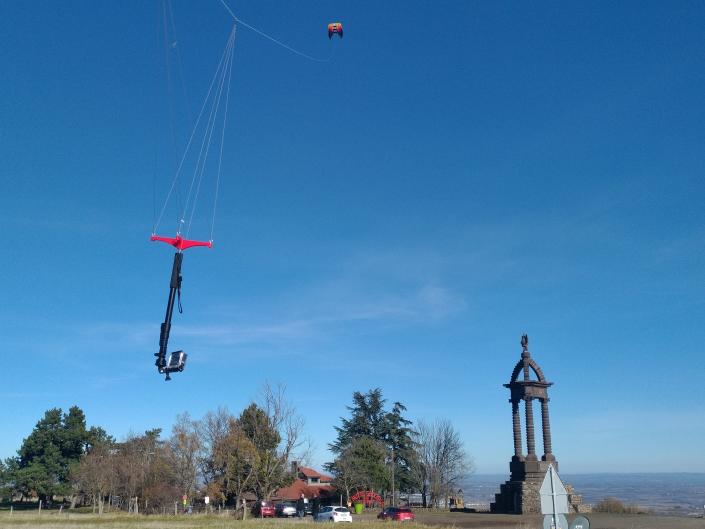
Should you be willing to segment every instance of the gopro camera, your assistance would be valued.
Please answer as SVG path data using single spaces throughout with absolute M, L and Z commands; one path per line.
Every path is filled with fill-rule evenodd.
M 182 372 L 185 367 L 187 355 L 184 351 L 180 350 L 171 353 L 165 366 L 163 371 L 166 375 L 166 380 L 171 380 L 169 374 L 175 372 Z

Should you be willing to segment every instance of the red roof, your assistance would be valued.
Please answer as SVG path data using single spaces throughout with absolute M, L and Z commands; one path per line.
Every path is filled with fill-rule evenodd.
M 315 486 L 308 486 L 305 481 L 297 478 L 291 486 L 282 488 L 275 492 L 272 499 L 279 500 L 297 500 L 303 492 L 305 497 L 310 499 L 319 496 L 326 496 L 331 494 L 335 489 L 331 485 Z
M 305 467 L 299 467 L 299 472 L 303 474 L 307 478 L 314 478 L 318 477 L 322 481 L 330 482 L 334 479 L 330 476 L 322 474 L 311 468 Z

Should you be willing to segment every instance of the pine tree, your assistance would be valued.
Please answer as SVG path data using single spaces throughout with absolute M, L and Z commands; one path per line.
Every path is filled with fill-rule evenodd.
M 10 464 L 11 470 L 6 470 L 6 480 L 12 483 L 14 489 L 26 496 L 36 496 L 43 500 L 49 499 L 53 496 L 69 494 L 70 482 L 69 472 L 72 465 L 78 463 L 82 455 L 86 453 L 92 444 L 110 439 L 102 428 L 92 428 L 87 431 L 84 411 L 73 405 L 65 415 L 60 408 L 54 408 L 46 411 L 44 417 L 38 421 L 34 429 L 23 442 L 14 461 Z
M 391 412 L 387 413 L 385 418 L 387 427 L 386 438 L 386 443 L 390 450 L 390 457 L 394 472 L 395 488 L 404 492 L 414 488 L 417 484 L 412 471 L 417 459 L 416 445 L 411 437 L 415 434 L 411 427 L 413 423 L 401 415 L 407 408 L 399 402 L 395 402 Z
M 415 444 L 412 439 L 412 422 L 403 416 L 407 408 L 399 402 L 395 402 L 391 411 L 386 411 L 384 406 L 386 402 L 379 387 L 365 393 L 357 392 L 353 393 L 353 404 L 347 408 L 351 414 L 351 418 L 341 418 L 341 426 L 335 428 L 339 437 L 328 446 L 337 457 L 335 461 L 325 467 L 337 476 L 345 468 L 354 467 L 367 470 L 355 473 L 360 486 L 370 483 L 379 488 L 401 490 L 405 491 L 415 488 L 416 484 L 411 470 L 416 458 Z M 380 468 L 386 469 L 384 473 L 385 479 L 381 477 Z
M 338 439 L 329 445 L 330 449 L 336 454 L 340 454 L 344 450 L 356 439 L 367 437 L 382 442 L 386 440 L 388 427 L 384 408 L 385 400 L 382 396 L 382 388 L 375 388 L 364 394 L 358 391 L 353 393 L 353 405 L 346 408 L 351 412 L 351 419 L 341 418 L 342 426 L 335 428 L 338 434 Z

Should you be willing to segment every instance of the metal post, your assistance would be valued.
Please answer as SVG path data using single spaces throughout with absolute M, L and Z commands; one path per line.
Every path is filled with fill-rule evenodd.
M 161 326 L 159 342 L 159 352 L 154 354 L 157 358 L 155 365 L 157 366 L 159 373 L 164 373 L 166 366 L 166 357 L 174 305 L 177 294 L 180 291 L 182 279 L 181 272 L 181 267 L 183 259 L 183 252 L 175 252 L 170 283 L 170 288 L 167 306 L 165 315 L 165 319 Z M 168 372 L 166 380 L 170 379 Z
M 558 528 L 556 513 L 556 494 L 553 477 L 553 467 L 549 466 L 550 483 L 551 487 L 552 505 L 552 513 L 553 525 L 555 529 L 559 529 Z

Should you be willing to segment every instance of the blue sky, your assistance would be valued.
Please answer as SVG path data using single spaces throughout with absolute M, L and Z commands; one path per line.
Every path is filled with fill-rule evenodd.
M 529 333 L 532 353 L 551 382 L 553 447 L 563 471 L 705 471 L 700 449 L 705 432 L 704 355 L 705 279 L 704 140 L 705 46 L 702 3 L 613 2 L 330 2 L 230 1 L 240 18 L 312 56 L 334 58 L 325 64 L 306 60 L 243 28 L 238 30 L 214 249 L 190 249 L 184 257 L 183 314 L 175 317 L 170 346 L 189 352 L 188 369 L 166 385 L 153 368 L 173 252 L 149 241 L 155 200 L 164 199 L 173 162 L 169 100 L 175 108 L 175 135 L 182 146 L 232 26 L 221 3 L 172 1 L 177 38 L 169 53 L 181 55 L 185 82 L 167 90 L 165 52 L 160 32 L 161 2 L 7 2 L 0 18 L 0 145 L 1 213 L 4 247 L 0 396 L 6 415 L 0 438 L 0 457 L 11 456 L 46 408 L 80 405 L 90 421 L 118 437 L 157 426 L 168 430 L 179 411 L 198 417 L 222 404 L 237 413 L 265 381 L 285 383 L 316 445 L 314 464 L 329 460 L 326 447 L 353 391 L 381 387 L 389 401 L 403 401 L 412 419 L 450 418 L 461 432 L 480 472 L 505 472 L 512 452 L 511 417 L 506 384 L 520 353 L 519 335 Z M 341 20 L 345 39 L 329 43 L 325 25 Z M 191 235 L 207 239 L 208 206 Z

